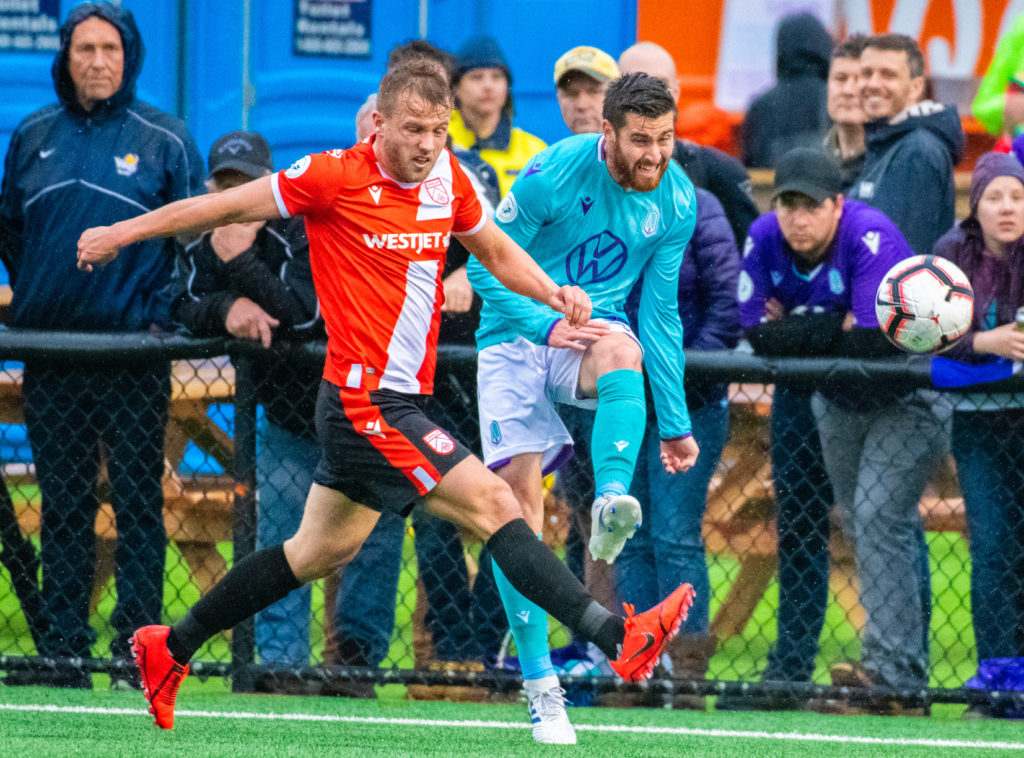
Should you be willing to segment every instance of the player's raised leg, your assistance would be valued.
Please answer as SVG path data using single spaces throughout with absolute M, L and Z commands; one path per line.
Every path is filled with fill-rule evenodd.
M 641 369 L 642 352 L 639 345 L 630 332 L 616 331 L 602 337 L 591 345 L 584 356 L 580 370 L 580 392 L 586 396 L 598 398 L 591 442 L 592 460 L 595 482 L 595 498 L 592 508 L 592 522 L 589 546 L 592 557 L 612 563 L 642 523 L 641 505 L 628 492 L 645 428 L 646 416 L 643 376 Z
M 470 457 L 462 461 L 449 472 L 426 500 L 426 507 L 434 514 L 471 529 L 485 540 L 495 562 L 515 589 L 582 637 L 594 642 L 610 660 L 615 671 L 627 681 L 639 681 L 649 677 L 667 642 L 676 634 L 692 603 L 693 589 L 685 583 L 658 605 L 644 613 L 635 616 L 629 608 L 626 619 L 615 615 L 595 601 L 579 581 L 548 547 L 538 540 L 522 516 L 517 502 L 508 485 L 490 471 L 478 459 Z
M 172 627 L 153 625 L 140 628 L 132 637 L 133 652 L 140 670 L 144 691 L 157 725 L 165 729 L 173 729 L 175 697 L 181 681 L 188 672 L 188 662 L 205 641 L 220 631 L 229 629 L 307 582 L 325 576 L 353 558 L 379 518 L 378 512 L 357 504 L 335 490 L 314 483 L 310 491 L 298 533 L 282 545 L 255 552 L 243 558 L 205 595 L 191 608 L 182 621 Z

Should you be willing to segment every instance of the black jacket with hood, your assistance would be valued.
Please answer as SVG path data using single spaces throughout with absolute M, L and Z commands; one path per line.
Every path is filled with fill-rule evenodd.
M 135 98 L 135 88 L 145 51 L 131 12 L 103 2 L 74 7 L 60 30 L 60 47 L 51 69 L 58 100 L 23 119 L 13 134 L 5 161 L 0 208 L 0 255 L 13 283 L 13 297 L 9 322 L 13 326 L 66 330 L 127 331 L 169 326 L 170 286 L 174 249 L 172 240 L 156 239 L 125 247 L 113 262 L 88 274 L 76 268 L 77 239 L 89 227 L 108 225 L 203 191 L 203 161 L 183 122 Z M 124 49 L 123 83 L 115 94 L 87 111 L 80 106 L 68 67 L 70 40 L 76 25 L 95 16 L 118 28 Z
M 930 254 L 935 243 L 954 223 L 955 205 L 954 167 L 962 157 L 965 141 L 960 119 L 955 108 L 925 100 L 910 107 L 891 119 L 877 119 L 865 125 L 866 161 L 859 178 L 850 191 L 848 196 L 878 208 L 894 222 L 917 254 Z
M 776 40 L 776 85 L 755 98 L 748 109 L 741 125 L 742 162 L 750 168 L 773 168 L 781 155 L 796 147 L 819 147 L 831 123 L 827 110 L 827 80 L 833 40 L 821 22 L 810 13 L 800 13 L 783 18 L 779 24 Z

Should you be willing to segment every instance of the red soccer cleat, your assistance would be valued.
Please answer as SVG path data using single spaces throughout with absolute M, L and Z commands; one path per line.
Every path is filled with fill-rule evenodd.
M 132 649 L 141 677 L 145 696 L 150 705 L 149 712 L 154 715 L 156 725 L 164 729 L 173 729 L 175 700 L 181 682 L 188 673 L 190 666 L 177 663 L 172 657 L 167 647 L 168 626 L 150 625 L 136 630 L 132 637 Z
M 693 603 L 695 592 L 689 583 L 684 583 L 659 604 L 639 615 L 634 615 L 634 606 L 623 603 L 627 615 L 625 622 L 625 634 L 619 658 L 610 662 L 613 669 L 626 681 L 635 682 L 649 679 L 666 645 L 675 635 Z

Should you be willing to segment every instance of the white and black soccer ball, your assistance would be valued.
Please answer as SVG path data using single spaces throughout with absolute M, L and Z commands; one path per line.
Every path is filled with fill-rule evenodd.
M 972 286 L 963 271 L 947 259 L 931 255 L 917 255 L 899 262 L 888 271 L 879 286 L 876 295 L 876 313 L 879 325 L 886 337 L 897 346 L 912 353 L 936 353 L 951 347 L 971 326 L 974 299 Z

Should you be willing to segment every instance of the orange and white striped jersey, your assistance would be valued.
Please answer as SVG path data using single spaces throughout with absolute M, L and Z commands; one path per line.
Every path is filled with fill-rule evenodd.
M 348 149 L 306 156 L 271 178 L 278 209 L 284 217 L 301 214 L 305 217 L 313 276 L 328 334 L 328 353 L 323 377 L 340 386 L 370 390 L 387 389 L 413 394 L 432 393 L 437 340 L 443 294 L 441 278 L 451 232 L 475 234 L 487 220 L 468 177 L 448 150 L 443 150 L 425 181 L 405 184 L 389 177 L 377 162 L 371 139 Z

